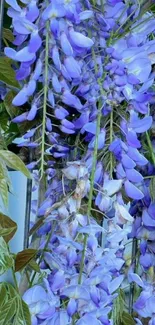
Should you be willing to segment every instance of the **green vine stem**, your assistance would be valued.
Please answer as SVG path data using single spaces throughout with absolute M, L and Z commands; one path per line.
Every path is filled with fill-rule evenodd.
M 155 155 L 153 147 L 151 142 L 150 137 L 148 132 L 146 132 L 146 137 L 148 145 L 150 155 L 151 155 L 152 160 L 154 167 L 155 165 Z
M 19 293 L 19 291 L 17 279 L 15 273 L 14 267 L 11 268 L 11 269 L 14 282 L 14 285 L 17 292 Z
M 90 216 L 91 212 L 93 195 L 94 179 L 96 167 L 97 160 L 98 146 L 98 138 L 100 130 L 101 121 L 102 113 L 102 105 L 100 104 L 98 112 L 97 121 L 96 133 L 95 138 L 95 144 L 93 153 L 93 157 L 92 170 L 90 180 L 90 189 L 88 201 L 87 215 L 88 221 L 88 225 L 90 222 Z M 82 255 L 80 266 L 79 280 L 78 283 L 81 284 L 82 279 L 82 275 L 84 267 L 85 252 L 86 250 L 88 234 L 87 233 L 84 237 L 84 239 L 83 246 L 84 244 Z
M 43 112 L 42 129 L 42 133 L 41 150 L 41 161 L 40 174 L 40 178 L 41 180 L 44 174 L 44 167 L 45 161 L 44 157 L 45 153 L 45 141 L 46 123 L 46 107 L 47 103 L 48 85 L 48 70 L 49 52 L 49 21 L 47 21 L 46 26 L 46 35 L 45 52 L 45 74 L 44 93 L 43 108 Z
M 110 143 L 112 143 L 113 137 L 113 109 L 110 114 Z M 110 152 L 110 176 L 112 179 L 113 169 L 113 155 L 111 151 Z
M 95 173 L 97 160 L 98 150 L 98 138 L 101 126 L 102 110 L 102 104 L 100 99 L 99 101 L 99 105 L 98 109 L 97 122 L 95 139 L 95 143 L 93 152 L 93 156 L 92 169 L 90 179 L 90 188 L 88 200 L 87 215 L 88 220 L 88 224 L 90 224 L 90 217 L 91 213 L 93 196 L 94 182 Z M 87 246 L 87 242 L 88 234 L 85 234 L 84 236 L 83 247 L 82 255 L 81 259 L 79 276 L 78 283 L 81 284 L 82 280 L 82 275 L 84 267 L 85 254 Z M 102 78 L 98 78 L 97 81 L 97 82 L 100 87 L 100 95 L 103 96 L 105 95 L 104 90 L 102 85 L 106 75 L 104 72 Z M 94 49 L 92 49 L 92 54 L 95 64 L 95 73 L 99 72 L 98 71 L 97 65 L 96 62 L 96 57 Z M 91 34 L 91 31 L 89 31 L 88 35 L 90 38 Z M 108 45 L 111 41 L 111 36 L 108 43 Z M 108 55 L 106 58 L 106 63 L 108 60 Z

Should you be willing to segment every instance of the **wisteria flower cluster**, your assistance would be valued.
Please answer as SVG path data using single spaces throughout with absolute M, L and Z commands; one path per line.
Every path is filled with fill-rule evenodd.
M 37 217 L 36 223 L 33 227 L 36 233 L 30 247 L 38 236 L 38 262 L 43 275 L 40 281 L 34 272 L 31 276 L 29 286 L 23 296 L 30 309 L 33 325 L 83 325 L 87 324 L 98 325 L 126 324 L 124 318 L 127 313 L 127 309 L 117 311 L 121 291 L 124 291 L 129 302 L 130 323 L 143 324 L 144 318 L 148 319 L 148 325 L 155 324 L 154 302 L 155 232 L 155 198 L 151 191 L 155 173 L 155 164 L 154 143 L 150 137 L 155 119 L 153 111 L 154 99 L 154 86 L 155 42 L 154 38 L 155 22 L 154 14 L 140 6 L 139 1 L 105 0 L 92 1 L 66 0 L 20 0 L 21 6 L 14 0 L 5 0 L 9 6 L 8 15 L 12 20 L 12 27 L 15 38 L 12 47 L 5 47 L 5 55 L 16 62 L 14 69 L 21 89 L 14 97 L 12 104 L 19 108 L 18 113 L 11 121 L 15 123 L 31 122 L 32 126 L 23 136 L 23 141 L 19 146 L 33 148 L 33 158 L 27 167 L 31 170 L 35 180 L 34 190 L 39 189 L 42 184 L 46 184 L 44 196 L 41 202 L 32 201 L 32 209 Z M 126 290 L 126 281 L 130 289 L 136 288 L 139 296 L 132 301 Z M 132 258 L 128 248 L 131 242 L 137 247 Z

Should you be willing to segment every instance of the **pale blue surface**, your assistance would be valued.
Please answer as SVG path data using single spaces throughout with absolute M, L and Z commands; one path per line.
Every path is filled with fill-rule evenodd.
M 5 208 L 0 198 L 0 210 L 7 215 L 13 220 L 17 223 L 18 227 L 17 231 L 14 237 L 10 242 L 10 251 L 14 253 L 16 253 L 22 250 L 23 249 L 24 233 L 25 214 L 26 196 L 26 190 L 27 178 L 21 173 L 16 171 L 12 171 L 8 173 L 11 181 L 13 190 L 13 194 L 9 194 L 9 202 L 8 209 Z M 12 276 L 10 271 L 7 272 L 7 273 L 1 276 L 0 277 L 0 282 L 5 281 L 12 282 Z

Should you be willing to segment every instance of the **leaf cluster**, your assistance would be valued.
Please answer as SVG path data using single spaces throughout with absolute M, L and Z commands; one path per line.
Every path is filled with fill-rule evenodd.
M 3 282 L 4 283 L 0 283 L 0 325 L 18 325 L 31 325 L 31 318 L 28 306 L 27 305 L 21 298 L 20 296 L 11 284 Z

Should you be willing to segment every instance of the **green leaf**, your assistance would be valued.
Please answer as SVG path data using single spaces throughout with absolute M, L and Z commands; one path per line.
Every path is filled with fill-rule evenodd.
M 15 41 L 14 40 L 14 36 L 11 31 L 10 29 L 4 28 L 3 29 L 3 38 L 11 42 Z
M 8 324 L 9 321 L 13 319 L 14 315 L 16 314 L 16 310 L 17 298 L 15 297 L 11 299 L 6 303 L 5 304 L 0 312 L 0 325 L 4 325 Z
M 8 115 L 6 111 L 6 110 L 2 112 L 1 111 L 0 118 L 0 125 L 1 127 L 5 132 L 8 128 Z
M 9 235 L 16 229 L 14 228 L 1 228 L 0 226 L 0 236 L 4 237 L 5 236 Z
M 18 293 L 12 285 L 8 283 L 4 282 L 0 284 L 0 325 L 31 325 L 31 316 L 27 304 L 23 301 Z
M 151 199 L 154 203 L 155 200 L 155 176 L 151 178 L 149 186 L 150 193 Z
M 38 264 L 37 264 L 35 260 L 31 260 L 29 263 L 29 267 L 35 271 L 36 272 L 40 273 L 40 268 Z
M 31 325 L 31 317 L 29 309 L 27 304 L 22 300 L 21 301 L 21 306 L 20 311 L 22 311 L 22 318 L 25 322 L 26 325 Z
M 1 275 L 6 272 L 9 268 L 13 267 L 14 263 L 14 261 L 12 257 L 9 252 L 8 247 L 4 239 L 2 238 L 4 237 L 0 237 L 0 275 Z
M 1 178 L 0 181 L 0 194 L 4 204 L 6 207 L 8 204 L 8 186 L 6 181 L 5 178 Z M 1 233 L 0 235 L 1 237 Z
M 5 283 L 0 283 L 0 311 L 2 307 L 4 304 L 5 304 L 7 295 L 7 291 L 6 288 Z
M 12 188 L 10 179 L 8 174 L 8 170 L 5 163 L 1 161 L 0 164 L 0 178 L 4 179 L 2 178 L 4 178 L 8 186 L 10 192 Z
M 1 213 L 0 214 L 0 236 L 3 236 L 5 241 L 8 242 L 10 241 L 16 232 L 17 228 L 17 224 L 11 219 L 7 216 Z
M 123 290 L 120 289 L 118 292 L 118 295 L 114 301 L 113 309 L 112 313 L 112 317 L 115 325 L 120 325 L 122 322 L 122 317 L 124 309 L 125 303 L 125 296 Z
M 123 312 L 122 317 L 122 321 L 123 325 L 135 325 L 135 321 L 134 320 L 130 314 L 124 311 Z
M 16 255 L 15 264 L 15 272 L 17 272 L 21 270 L 27 265 L 29 264 L 29 263 L 34 257 L 37 253 L 38 251 L 35 249 L 26 249 L 20 252 Z
M 15 71 L 12 69 L 11 64 L 12 61 L 8 58 L 4 57 L 0 57 L 0 81 L 1 81 L 7 84 L 8 85 L 18 88 L 19 88 L 19 85 L 15 78 Z
M 16 155 L 10 151 L 6 150 L 0 150 L 0 158 L 5 162 L 7 166 L 11 168 L 22 172 L 26 177 L 31 178 L 31 174 L 30 173 L 21 159 Z
M 17 291 L 16 290 L 11 284 L 7 283 L 6 282 L 6 286 L 8 293 L 8 299 L 11 299 L 15 297 L 15 296 L 18 297 L 19 296 Z
M 15 96 L 15 94 L 11 89 L 6 95 L 4 100 L 4 104 L 7 112 L 12 119 L 15 115 L 18 115 L 19 109 L 16 107 L 12 105 L 12 102 Z

